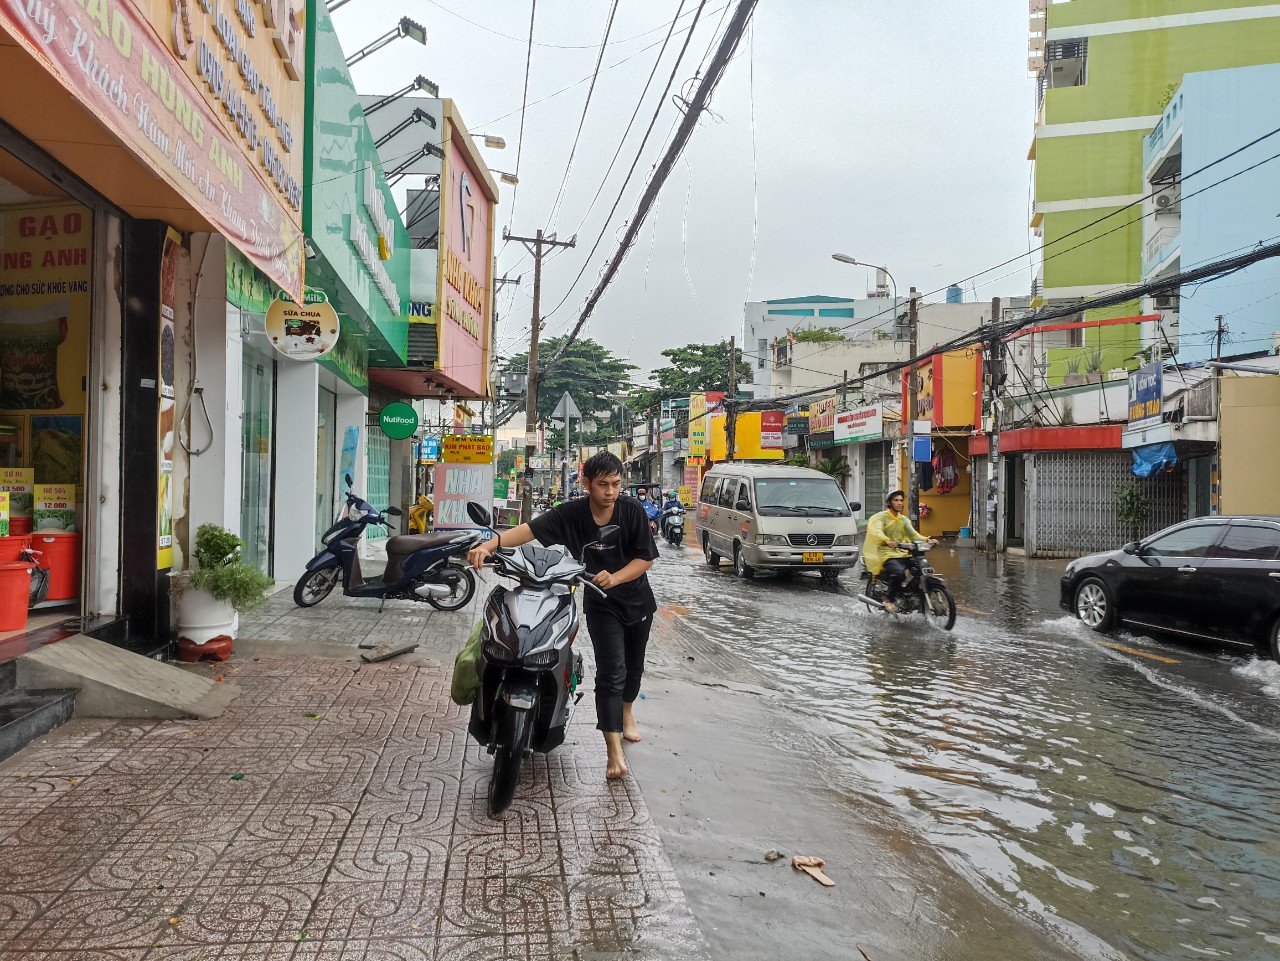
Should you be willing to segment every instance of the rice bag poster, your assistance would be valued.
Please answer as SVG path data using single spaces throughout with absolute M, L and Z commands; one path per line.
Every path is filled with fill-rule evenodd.
M 176 396 L 175 383 L 175 356 L 176 346 L 174 316 L 176 276 L 181 257 L 185 255 L 180 234 L 170 228 L 166 232 L 161 258 L 160 296 L 161 310 L 159 333 L 160 355 L 157 384 L 159 395 L 158 521 L 157 570 L 165 570 L 173 567 L 173 500 L 172 481 L 174 469 L 175 419 Z
M 80 484 L 83 455 L 79 420 L 85 413 L 91 295 L 93 223 L 91 210 L 78 204 L 61 202 L 0 209 L 0 414 L 6 426 L 22 433 L 13 438 L 21 466 L 36 467 L 36 483 Z M 36 419 L 18 415 L 41 415 L 39 434 Z M 53 476 L 41 474 L 51 468 Z

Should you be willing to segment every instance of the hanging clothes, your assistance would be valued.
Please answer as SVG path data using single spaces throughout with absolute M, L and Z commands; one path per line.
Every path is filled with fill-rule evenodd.
M 933 460 L 933 465 L 938 492 L 942 494 L 949 494 L 959 483 L 959 471 L 954 451 L 950 446 L 945 444 L 940 446 Z
M 918 487 L 920 491 L 928 491 L 934 489 L 935 473 L 933 463 L 926 461 L 921 461 L 916 465 L 918 469 Z

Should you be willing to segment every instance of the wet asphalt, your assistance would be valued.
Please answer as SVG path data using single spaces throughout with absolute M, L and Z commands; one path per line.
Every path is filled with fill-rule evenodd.
M 857 602 L 858 582 L 847 573 L 834 588 L 811 576 L 739 580 L 727 566 L 712 571 L 695 550 L 665 546 L 650 578 L 663 609 L 677 611 L 681 628 L 735 653 L 762 680 L 785 691 L 784 709 L 815 736 L 794 743 L 851 808 L 888 810 L 895 825 L 936 852 L 999 913 L 999 905 L 1054 935 L 1081 957 L 1140 959 L 1203 957 L 1259 961 L 1280 957 L 1280 779 L 1274 759 L 1280 743 L 1280 667 L 1243 649 L 1091 632 L 1056 606 L 1063 563 L 940 548 L 930 558 L 950 585 L 960 608 L 956 628 L 947 634 L 916 620 L 889 618 Z

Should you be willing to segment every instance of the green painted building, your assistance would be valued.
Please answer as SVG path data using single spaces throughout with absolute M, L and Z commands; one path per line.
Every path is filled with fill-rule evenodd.
M 1030 157 L 1035 163 L 1033 227 L 1044 243 L 1042 272 L 1036 283 L 1037 304 L 1064 304 L 1141 282 L 1143 233 L 1141 205 L 1092 227 L 1085 226 L 1140 199 L 1144 195 L 1143 143 L 1187 73 L 1280 61 L 1280 5 L 1259 0 L 1031 0 L 1030 69 L 1038 74 L 1035 131 Z M 1067 373 L 1137 366 L 1142 341 L 1138 324 L 1061 331 L 1058 341 L 1046 342 L 1047 386 L 1061 385 Z M 1086 313 L 1085 321 L 1139 315 L 1143 305 L 1136 303 Z M 1222 154 L 1242 145 L 1222 144 Z

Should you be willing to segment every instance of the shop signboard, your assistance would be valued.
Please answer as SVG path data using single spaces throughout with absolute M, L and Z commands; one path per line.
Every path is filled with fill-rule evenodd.
M 678 501 L 686 508 L 691 507 L 693 502 L 693 486 L 685 483 L 677 488 Z
M 674 428 L 675 424 L 674 419 L 668 417 L 660 419 L 660 438 L 661 450 L 666 452 L 675 450 L 675 445 Z
M 446 102 L 439 221 L 438 294 L 440 306 L 437 322 L 440 356 L 439 369 L 456 384 L 481 397 L 487 376 L 488 325 L 493 264 L 493 212 L 496 199 L 490 192 L 492 182 L 483 167 L 476 164 L 473 153 L 458 143 L 467 133 L 455 129 L 455 118 Z
M 301 299 L 303 282 L 302 191 L 302 144 L 298 141 L 305 104 L 304 3 L 300 0 L 269 0 L 265 3 L 209 3 L 198 0 L 131 0 L 87 5 L 81 0 L 0 3 L 0 25 L 132 152 L 281 287 Z
M 706 420 L 707 406 L 707 395 L 703 393 L 690 394 L 689 413 L 689 455 L 694 456 L 704 456 L 706 452 L 707 430 Z
M 436 530 L 473 529 L 479 527 L 470 518 L 467 512 L 467 504 L 475 501 L 491 511 L 495 485 L 493 462 L 479 463 L 456 463 L 442 462 L 435 466 L 435 515 L 434 526 Z
M 508 478 L 495 477 L 493 491 L 495 499 L 504 500 L 508 499 L 510 495 L 510 482 Z
M 849 411 L 837 413 L 834 431 L 834 444 L 859 443 L 881 439 L 883 435 L 883 409 L 881 405 L 873 405 Z
M 608 445 L 608 451 L 621 460 L 625 460 L 625 445 L 621 442 L 615 442 Z
M 515 457 L 514 471 L 523 474 L 525 467 L 525 455 L 522 453 L 518 453 Z
M 784 447 L 783 438 L 785 418 L 784 412 L 780 410 L 774 411 L 762 411 L 761 416 L 761 449 L 780 449 Z
M 323 290 L 307 287 L 301 305 L 284 291 L 279 291 L 272 300 L 265 315 L 264 323 L 268 339 L 276 351 L 293 360 L 316 360 L 332 351 L 339 339 L 340 321 Z
M 1130 430 L 1143 429 L 1159 425 L 1162 421 L 1163 380 L 1163 363 L 1158 360 L 1131 373 L 1128 380 L 1129 396 L 1128 425 Z
M 46 532 L 72 532 L 76 530 L 76 495 L 77 487 L 73 485 L 49 485 L 37 484 L 35 488 L 34 503 L 34 530 Z
M 360 427 L 356 425 L 351 425 L 346 428 L 340 458 L 336 490 L 345 491 L 352 486 L 347 480 L 348 475 L 354 480 L 355 468 L 360 439 Z
M 379 154 L 358 100 L 343 51 L 324 3 L 308 6 L 307 34 L 311 68 L 307 75 L 315 88 L 307 104 L 305 151 L 306 179 L 303 226 L 315 257 L 306 263 L 307 284 L 323 289 L 346 327 L 357 326 L 366 334 L 370 367 L 403 367 L 408 353 L 410 258 L 408 236 L 384 173 Z
M 809 432 L 814 433 L 833 432 L 834 428 L 838 402 L 838 398 L 834 395 L 817 401 L 810 405 L 809 422 Z
M 446 463 L 462 463 L 473 464 L 492 463 L 493 457 L 492 437 L 485 435 L 447 435 L 443 438 L 441 459 Z
M 786 434 L 801 436 L 809 433 L 809 419 L 810 411 L 808 405 L 795 405 L 787 408 L 785 412 L 785 430 Z
M 391 439 L 400 440 L 407 439 L 417 432 L 419 425 L 419 419 L 417 411 L 410 405 L 402 402 L 396 402 L 384 406 L 379 413 L 379 426 L 383 433 Z
M 436 462 L 440 459 L 441 444 L 440 438 L 432 436 L 422 439 L 419 450 L 419 462 L 423 464 L 432 464 Z
M 0 491 L 0 537 L 6 537 L 10 536 L 10 496 L 8 492 Z

